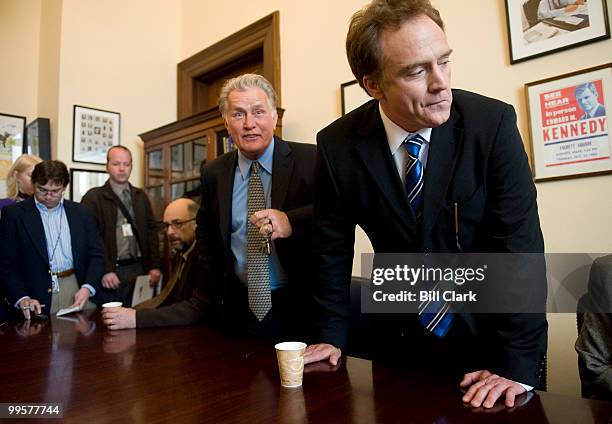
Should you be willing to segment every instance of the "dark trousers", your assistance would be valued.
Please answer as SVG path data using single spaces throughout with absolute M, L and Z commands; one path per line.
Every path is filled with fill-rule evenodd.
M 248 289 L 235 277 L 228 281 L 224 304 L 225 308 L 224 328 L 232 334 L 261 338 L 276 342 L 283 341 L 299 341 L 308 342 L 310 339 L 308 318 L 310 315 L 308 311 L 309 299 L 301 296 L 299 291 L 289 284 L 271 292 L 272 308 L 263 320 L 259 321 L 250 310 L 248 303 Z
M 94 303 L 101 304 L 114 301 L 118 301 L 122 302 L 124 307 L 130 307 L 132 303 L 132 299 L 134 290 L 134 284 L 137 277 L 144 274 L 144 267 L 141 261 L 123 266 L 118 266 L 115 271 L 121 283 L 117 289 L 111 289 L 101 288 L 96 294 L 94 298 Z

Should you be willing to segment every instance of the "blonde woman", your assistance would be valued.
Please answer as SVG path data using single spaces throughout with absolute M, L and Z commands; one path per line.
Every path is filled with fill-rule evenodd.
M 5 206 L 17 203 L 32 196 L 34 192 L 34 188 L 31 182 L 31 175 L 35 165 L 43 161 L 37 156 L 24 154 L 19 156 L 10 168 L 7 179 L 7 193 L 8 197 L 0 200 L 0 210 Z

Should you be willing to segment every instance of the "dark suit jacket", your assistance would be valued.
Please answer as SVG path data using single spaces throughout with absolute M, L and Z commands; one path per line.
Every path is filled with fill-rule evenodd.
M 119 209 L 113 198 L 113 192 L 108 180 L 103 186 L 93 188 L 86 193 L 80 202 L 90 209 L 94 217 L 106 251 L 106 273 L 115 271 L 117 256 L 116 227 L 117 214 Z M 144 191 L 130 185 L 135 218 L 134 218 L 137 231 L 140 237 L 140 245 L 145 272 L 154 268 L 161 269 L 161 265 L 159 252 L 158 225 L 155 218 L 148 198 Z
M 202 196 L 201 208 L 198 212 L 196 237 L 200 247 L 198 252 L 199 270 L 197 285 L 192 298 L 169 307 L 165 325 L 187 325 L 201 320 L 224 330 L 238 330 L 241 323 L 237 317 L 244 315 L 244 304 L 235 298 L 238 283 L 233 271 L 234 261 L 230 240 L 231 232 L 233 182 L 237 164 L 237 150 L 218 157 L 201 168 Z M 271 207 L 287 213 L 294 233 L 289 238 L 275 240 L 273 249 L 277 249 L 280 260 L 289 280 L 288 287 L 302 303 L 293 305 L 296 310 L 309 303 L 309 286 L 312 282 L 311 249 L 312 209 L 316 149 L 314 145 L 288 142 L 275 138 L 271 195 Z M 277 308 L 273 297 L 273 309 Z
M 458 203 L 460 219 L 459 241 L 464 252 L 543 252 L 544 245 L 537 212 L 536 193 L 523 145 L 516 124 L 516 116 L 512 106 L 465 91 L 453 90 L 454 97 L 449 121 L 432 130 L 428 160 L 425 173 L 423 217 L 422 226 L 418 226 L 391 155 L 377 102 L 371 101 L 328 126 L 318 134 L 317 192 L 314 207 L 314 248 L 318 279 L 316 300 L 322 312 L 318 340 L 343 347 L 346 342 L 355 225 L 361 226 L 371 240 L 375 253 L 423 252 L 457 252 L 452 203 Z M 544 314 L 526 317 L 526 315 L 464 317 L 471 330 L 481 337 L 486 333 L 501 350 L 494 355 L 499 358 L 495 371 L 508 378 L 536 386 L 541 372 L 547 341 L 547 325 Z
M 197 259 L 197 245 L 194 249 L 190 252 L 180 276 L 176 282 L 172 290 L 167 297 L 157 309 L 136 309 L 136 322 L 138 328 L 143 328 L 169 325 L 166 323 L 175 317 L 172 308 L 165 307 L 183 301 L 188 300 L 193 294 L 193 290 L 200 272 Z
M 612 401 L 612 254 L 595 260 L 591 268 L 589 277 L 587 298 L 585 304 L 584 321 L 578 335 L 575 348 L 578 354 L 579 373 L 582 385 L 582 393 L 583 397 Z
M 48 313 L 51 306 L 51 279 L 44 227 L 34 199 L 30 198 L 15 205 L 4 207 L 0 222 L 0 267 L 4 276 L 3 281 L 9 302 L 13 304 L 22 297 L 27 295 L 38 300 L 46 306 L 43 313 Z M 88 283 L 97 290 L 101 287 L 100 282 L 105 269 L 104 251 L 95 226 L 94 220 L 87 208 L 69 200 L 64 200 L 64 208 L 70 229 L 73 260 L 75 272 L 79 286 Z

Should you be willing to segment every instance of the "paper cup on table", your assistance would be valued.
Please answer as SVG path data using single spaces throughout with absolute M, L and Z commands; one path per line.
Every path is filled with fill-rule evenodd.
M 302 383 L 304 364 L 304 352 L 307 344 L 300 342 L 283 342 L 275 345 L 281 382 L 282 387 L 300 387 Z
M 102 308 L 109 308 L 120 307 L 122 306 L 122 302 L 107 302 L 102 305 Z

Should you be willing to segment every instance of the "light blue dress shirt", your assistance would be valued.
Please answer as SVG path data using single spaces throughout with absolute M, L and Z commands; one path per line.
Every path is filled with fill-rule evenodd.
M 71 234 L 63 204 L 65 200 L 61 199 L 58 205 L 54 209 L 49 209 L 43 204 L 39 202 L 35 199 L 35 203 L 41 217 L 45 233 L 47 249 L 50 267 L 52 272 L 59 272 L 73 268 L 73 259 L 71 245 Z
M 251 165 L 253 161 L 247 158 L 238 151 L 238 162 L 234 177 L 234 182 L 232 196 L 231 246 L 235 259 L 234 272 L 240 281 L 247 287 L 247 272 L 246 253 L 248 224 L 247 207 L 248 184 L 251 171 Z M 273 155 L 275 142 L 274 137 L 269 146 L 258 160 L 260 167 L 260 176 L 264 191 L 266 208 L 271 208 L 271 199 Z M 272 291 L 281 287 L 288 281 L 279 259 L 275 247 L 273 244 L 269 262 L 270 270 L 270 286 Z
M 51 272 L 59 272 L 74 268 L 72 250 L 70 229 L 64 207 L 64 201 L 63 197 L 55 208 L 49 209 L 43 204 L 37 201 L 34 196 L 35 204 L 40 214 L 45 234 L 47 250 Z M 90 291 L 91 296 L 95 295 L 95 289 L 89 284 L 82 284 Z M 19 303 L 24 299 L 30 296 L 25 296 L 18 300 L 14 306 L 18 308 Z

